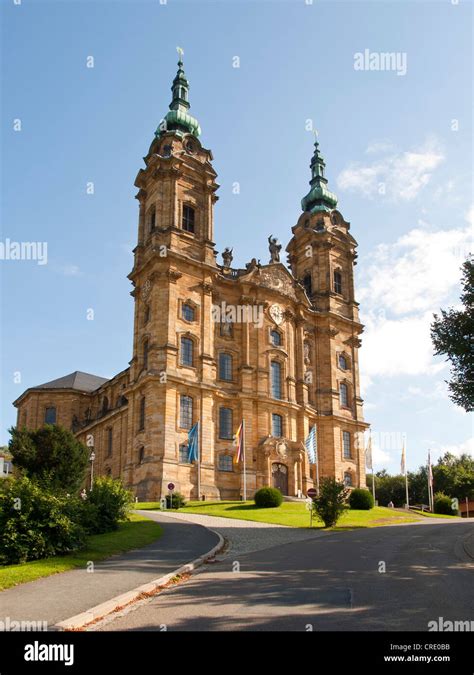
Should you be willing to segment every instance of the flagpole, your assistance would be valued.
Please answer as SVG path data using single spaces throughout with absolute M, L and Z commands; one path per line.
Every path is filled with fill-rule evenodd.
M 372 444 L 371 433 L 371 429 L 369 429 L 369 440 L 371 468 L 372 476 L 372 491 L 374 503 L 374 505 L 376 501 L 375 498 L 375 480 L 373 464 L 373 455 Z
M 198 487 L 198 501 L 201 501 L 201 442 L 199 442 L 198 449 L 198 455 L 197 459 L 198 461 L 197 471 Z M 201 432 L 202 434 L 200 422 L 198 419 L 198 440 L 201 441 Z
M 431 477 L 430 479 L 431 470 L 430 449 L 428 452 L 428 463 L 427 478 L 428 488 L 429 506 L 431 513 L 433 510 L 432 506 L 431 493 Z
M 246 468 L 245 435 L 245 422 L 242 418 L 242 448 L 243 470 L 243 493 L 244 501 L 248 500 L 247 499 L 247 488 L 246 472 Z

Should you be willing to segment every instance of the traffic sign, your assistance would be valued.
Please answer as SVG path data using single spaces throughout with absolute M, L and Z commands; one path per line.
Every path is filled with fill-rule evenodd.
M 169 491 L 173 491 L 175 488 L 175 484 L 170 482 L 167 487 Z
M 317 496 L 317 490 L 314 488 L 309 488 L 307 492 L 307 496 L 312 499 Z

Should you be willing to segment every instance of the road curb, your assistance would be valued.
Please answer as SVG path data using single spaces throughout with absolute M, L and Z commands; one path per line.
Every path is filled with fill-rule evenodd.
M 90 609 L 55 624 L 53 630 L 63 631 L 80 629 L 89 624 L 108 615 L 125 606 L 130 604 L 148 594 L 152 594 L 160 588 L 165 586 L 176 576 L 192 572 L 218 553 L 225 546 L 225 541 L 221 534 L 210 528 L 206 528 L 217 536 L 219 540 L 217 544 L 209 551 L 189 563 L 183 565 L 171 572 L 158 578 L 115 597 Z

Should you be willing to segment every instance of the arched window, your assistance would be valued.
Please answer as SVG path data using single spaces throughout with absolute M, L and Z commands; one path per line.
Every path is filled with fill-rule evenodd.
M 273 398 L 280 399 L 282 398 L 282 391 L 281 382 L 282 378 L 281 373 L 281 364 L 277 361 L 271 361 L 271 395 Z
M 224 407 L 219 407 L 219 438 L 224 439 L 233 439 L 233 413 L 232 409 Z
M 143 368 L 146 369 L 148 368 L 148 364 L 149 346 L 149 342 L 147 338 L 143 343 Z
M 349 403 L 348 387 L 346 383 L 341 383 L 339 388 L 340 394 L 340 405 L 343 406 L 348 407 Z
M 192 425 L 193 415 L 193 399 L 189 396 L 185 395 L 181 395 L 180 400 L 180 427 L 186 429 L 191 429 Z
M 221 471 L 232 472 L 233 470 L 233 463 L 232 456 L 227 454 L 220 454 L 218 457 L 218 470 Z
M 182 229 L 187 232 L 194 233 L 195 231 L 195 212 L 193 208 L 187 205 L 183 205 L 182 224 Z
M 338 360 L 339 364 L 339 367 L 343 370 L 347 370 L 348 368 L 348 364 L 346 356 L 342 354 L 339 354 Z
M 308 296 L 311 296 L 312 292 L 312 280 L 311 275 L 312 274 L 308 273 L 304 275 L 303 280 L 303 284 L 306 292 Z
M 352 487 L 353 482 L 352 481 L 352 473 L 350 472 L 345 472 L 344 475 L 344 485 L 347 487 Z
M 152 232 L 156 229 L 156 207 L 152 206 L 149 211 L 148 221 L 149 227 L 149 231 Z
M 45 411 L 45 424 L 56 424 L 57 415 L 56 412 L 56 408 L 54 407 L 47 407 Z
M 270 338 L 272 345 L 277 346 L 281 346 L 282 342 L 282 338 L 281 334 L 278 330 L 274 329 L 270 331 Z
M 336 270 L 333 275 L 334 285 L 333 283 L 335 293 L 342 295 L 342 276 L 341 272 Z
M 273 413 L 272 416 L 272 422 L 271 435 L 274 437 L 279 438 L 283 436 L 283 419 L 281 415 Z
M 232 381 L 233 371 L 233 359 L 230 354 L 221 352 L 219 355 L 219 379 L 227 381 Z
M 195 311 L 194 307 L 190 304 L 185 302 L 182 306 L 182 318 L 187 321 L 192 322 L 195 320 Z
M 351 437 L 350 432 L 346 431 L 343 431 L 343 458 L 346 459 L 351 459 Z
M 142 432 L 145 428 L 145 410 L 146 400 L 144 396 L 142 396 L 140 400 L 139 409 L 139 421 L 138 430 Z
M 181 337 L 181 365 L 186 366 L 193 366 L 194 362 L 194 344 L 192 339 L 188 337 Z
M 181 444 L 179 447 L 179 463 L 184 464 L 190 463 L 189 460 L 189 448 L 187 444 Z
M 145 449 L 144 446 L 141 446 L 138 451 L 138 464 L 142 464 L 144 460 L 145 453 Z

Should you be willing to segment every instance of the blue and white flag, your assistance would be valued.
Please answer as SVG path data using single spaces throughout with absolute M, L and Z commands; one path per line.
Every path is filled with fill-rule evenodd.
M 317 452 L 317 444 L 316 425 L 313 425 L 305 441 L 305 445 L 309 459 L 310 463 L 317 463 L 318 459 Z
M 188 434 L 188 449 L 189 453 L 188 456 L 188 460 L 191 464 L 194 461 L 199 461 L 199 421 L 193 425 Z

